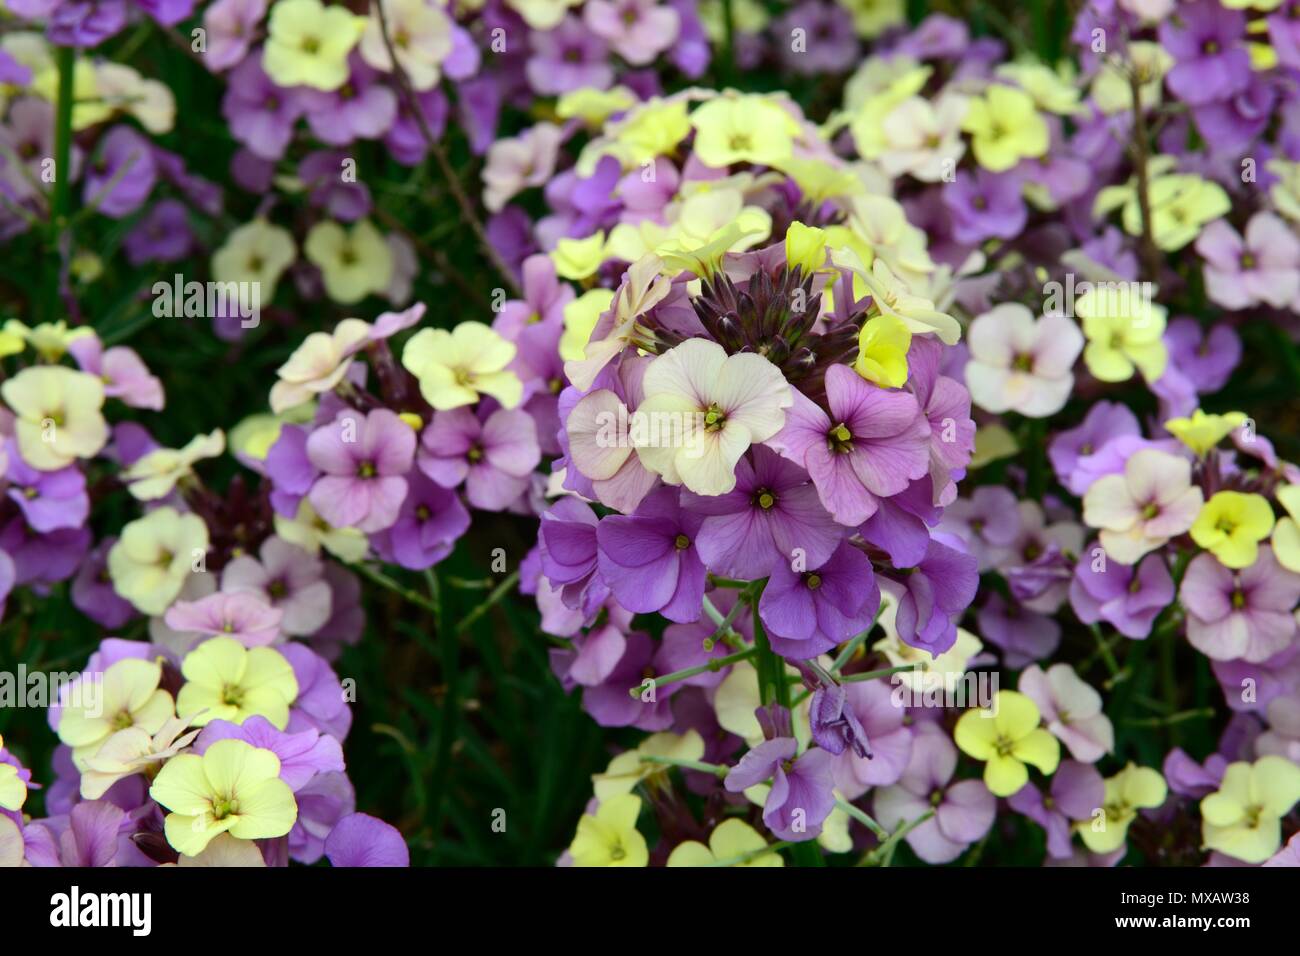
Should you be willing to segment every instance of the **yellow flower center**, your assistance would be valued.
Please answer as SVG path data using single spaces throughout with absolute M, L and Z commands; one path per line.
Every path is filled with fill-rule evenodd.
M 684 550 L 690 547 L 690 539 L 684 534 L 679 533 L 676 537 L 674 543 L 677 550 Z

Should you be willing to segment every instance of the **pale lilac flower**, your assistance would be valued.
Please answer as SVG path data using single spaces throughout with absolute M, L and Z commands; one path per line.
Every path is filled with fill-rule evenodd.
M 1237 310 L 1265 304 L 1278 308 L 1287 308 L 1300 293 L 1300 240 L 1292 228 L 1278 216 L 1266 211 L 1259 211 L 1247 223 L 1244 239 L 1222 218 L 1206 226 L 1196 242 L 1196 250 L 1204 257 L 1205 289 L 1209 299 L 1226 308 Z
M 866 754 L 848 748 L 839 753 L 834 763 L 834 776 L 837 789 L 849 800 L 856 799 L 872 787 L 892 785 L 903 776 L 913 754 L 914 738 L 905 707 L 894 700 L 894 685 L 884 680 L 854 681 L 841 686 L 845 695 L 845 712 L 851 716 L 865 745 Z
M 1019 669 L 1030 663 L 1052 656 L 1060 642 L 1060 625 L 1051 617 L 1028 610 L 1015 603 L 1010 603 L 994 591 L 988 597 L 977 615 L 979 633 L 987 641 L 1003 651 L 1003 662 L 1009 669 Z
M 135 351 L 125 346 L 115 346 L 105 350 L 98 336 L 83 336 L 69 343 L 68 350 L 83 371 L 103 379 L 105 397 L 117 398 L 130 407 L 160 410 L 164 407 L 164 391 L 160 380 L 151 373 Z
M 554 29 L 544 31 L 529 30 L 529 43 L 532 53 L 525 65 L 525 74 L 534 91 L 544 96 L 563 94 L 586 87 L 602 90 L 610 86 L 614 78 L 614 70 L 608 59 L 608 47 L 598 34 L 587 28 L 576 16 L 566 16 Z
M 1034 701 L 1048 730 L 1066 745 L 1075 759 L 1085 763 L 1094 763 L 1114 748 L 1114 732 L 1112 724 L 1102 711 L 1102 701 L 1099 693 L 1080 678 L 1068 663 L 1052 664 L 1045 673 L 1037 664 L 1028 666 L 1020 675 L 1018 689 Z
M 390 528 L 372 535 L 371 544 L 382 559 L 412 570 L 424 570 L 438 563 L 450 554 L 456 541 L 469 529 L 470 514 L 455 491 L 443 487 L 420 473 L 412 473 L 409 477 L 409 488 L 396 520 Z
M 768 740 L 747 752 L 725 778 L 724 785 L 729 792 L 738 793 L 770 779 L 772 783 L 764 805 L 763 822 L 778 839 L 796 841 L 815 839 L 820 834 L 823 823 L 834 807 L 832 768 L 833 756 L 819 748 L 812 748 L 796 758 L 798 743 L 791 735 Z
M 593 33 L 608 42 L 614 51 L 630 64 L 638 66 L 648 64 L 660 53 L 672 47 L 677 39 L 680 27 L 680 20 L 677 10 L 656 0 L 588 0 L 583 9 L 584 22 Z
M 476 410 L 460 408 L 436 412 L 422 436 L 417 465 L 428 477 L 445 488 L 455 488 L 464 483 L 467 498 L 472 507 L 493 511 L 503 510 L 525 493 L 533 470 L 539 462 L 541 455 L 532 418 L 520 409 L 497 409 L 488 413 L 484 406 Z
M 1018 303 L 1005 303 L 975 318 L 968 332 L 970 359 L 965 367 L 965 378 L 973 401 L 983 409 L 996 413 L 1015 411 L 1030 417 L 1040 418 L 1055 414 L 1064 406 L 1073 384 L 1072 368 L 1084 345 L 1083 336 L 1075 322 L 1062 315 L 1048 315 L 1035 319 L 1027 307 Z
M 351 526 L 368 533 L 392 526 L 407 491 L 406 475 L 414 459 L 416 432 L 390 410 L 380 408 L 364 416 L 350 410 L 342 411 L 335 420 L 314 430 L 307 440 L 307 454 L 313 465 L 324 473 L 312 486 L 309 499 L 319 515 L 336 528 Z
M 262 544 L 258 557 L 246 554 L 233 558 L 221 572 L 221 589 L 226 592 L 247 591 L 255 594 L 269 605 L 282 611 L 281 629 L 288 636 L 303 636 L 314 633 L 329 619 L 331 612 L 331 593 L 329 584 L 324 580 L 325 564 L 319 556 L 311 554 L 273 534 Z
M 552 177 L 563 133 L 561 127 L 548 123 L 539 123 L 514 138 L 497 140 L 489 149 L 486 164 L 482 174 L 484 185 L 484 202 L 489 212 L 500 212 L 511 198 L 528 188 L 544 185 Z
M 1175 588 L 1164 558 L 1159 554 L 1149 554 L 1134 567 L 1098 559 L 1089 553 L 1080 556 L 1070 588 L 1070 603 L 1081 621 L 1088 624 L 1105 621 L 1129 638 L 1140 639 L 1147 637 L 1156 617 L 1174 598 Z
M 662 487 L 644 498 L 634 515 L 610 515 L 600 521 L 597 528 L 599 571 L 621 606 L 635 613 L 659 613 L 678 624 L 696 621 L 701 614 L 706 572 L 695 544 L 703 518 L 680 508 L 676 488 Z
M 1270 546 L 1262 545 L 1252 566 L 1236 571 L 1225 567 L 1210 553 L 1197 555 L 1188 567 L 1180 588 L 1180 599 L 1187 612 L 1187 638 L 1194 647 L 1216 661 L 1244 660 L 1249 663 L 1259 663 L 1275 656 L 1292 644 L 1298 626 L 1292 612 L 1300 598 L 1300 576 L 1285 569 L 1276 560 Z
M 1059 859 L 1069 858 L 1072 852 L 1071 839 L 1075 823 L 1092 820 L 1094 811 L 1105 804 L 1105 784 L 1101 774 L 1090 764 L 1065 759 L 1052 777 L 1049 793 L 1045 796 L 1032 781 L 1008 798 L 1008 806 L 1038 823 L 1046 831 L 1048 854 Z
M 1198 393 L 1205 394 L 1217 392 L 1225 386 L 1231 374 L 1241 360 L 1243 347 L 1240 337 L 1233 327 L 1223 322 L 1204 330 L 1197 320 L 1185 316 L 1169 322 L 1163 339 L 1169 352 L 1170 364 L 1187 378 Z
M 873 796 L 872 814 L 877 821 L 891 832 L 932 812 L 933 816 L 911 830 L 904 839 L 915 853 L 926 863 L 939 864 L 953 861 L 972 843 L 982 838 L 992 827 L 996 813 L 997 801 L 980 779 L 952 781 L 958 758 L 957 748 L 937 724 L 923 723 L 916 726 L 910 761 L 897 784 L 877 790 Z
M 399 831 L 385 822 L 363 813 L 351 813 L 338 820 L 325 839 L 324 852 L 334 867 L 409 867 L 409 851 Z
M 274 644 L 281 633 L 280 627 L 283 611 L 272 607 L 251 591 L 217 592 L 196 601 L 177 601 L 166 612 L 164 619 L 167 626 L 180 633 L 198 635 L 203 639 L 219 636 L 231 637 L 248 648 Z
M 214 72 L 222 72 L 241 62 L 247 54 L 256 30 L 266 13 L 267 0 L 216 0 L 204 10 L 203 25 L 207 33 L 207 48 L 202 60 L 205 66 Z

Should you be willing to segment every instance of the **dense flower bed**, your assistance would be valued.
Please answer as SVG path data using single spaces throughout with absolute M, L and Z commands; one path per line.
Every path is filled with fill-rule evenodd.
M 8 0 L 0 27 L 0 241 L 4 241 L 0 517 L 0 863 L 8 865 L 372 865 L 524 862 L 582 866 L 843 864 L 1300 865 L 1300 473 L 1293 398 L 1300 379 L 1300 4 L 1293 0 L 1090 0 L 1057 36 L 1043 1 L 909 17 L 902 2 L 711 0 L 214 0 Z

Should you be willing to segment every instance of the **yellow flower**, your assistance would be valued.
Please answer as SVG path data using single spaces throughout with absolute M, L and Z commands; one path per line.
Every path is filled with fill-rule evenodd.
M 155 733 L 151 734 L 137 724 L 115 732 L 90 756 L 86 758 L 80 781 L 80 794 L 84 800 L 97 800 L 120 779 L 140 773 L 146 773 L 152 765 L 164 762 L 187 748 L 199 733 L 198 729 L 183 733 L 190 724 L 187 720 L 169 717 Z
M 352 564 L 364 558 L 370 548 L 367 536 L 356 528 L 334 528 L 320 517 L 305 496 L 300 502 L 295 517 L 290 519 L 278 514 L 274 516 L 275 531 L 278 536 L 313 555 L 319 554 L 321 546 L 345 563 Z
M 1041 110 L 1062 115 L 1069 115 L 1079 110 L 1079 89 L 1047 65 L 1030 60 L 1000 65 L 995 72 L 996 76 L 1010 80 L 1030 95 Z
M 710 834 L 708 847 L 697 841 L 685 841 L 674 848 L 667 861 L 668 867 L 709 867 L 713 866 L 784 867 L 784 860 L 776 850 L 761 852 L 770 845 L 755 829 L 742 820 L 732 818 L 723 821 Z
M 890 268 L 882 258 L 877 258 L 869 271 L 862 267 L 858 258 L 851 250 L 844 250 L 842 259 L 861 278 L 872 297 L 872 310 L 874 314 L 889 316 L 902 321 L 912 334 L 933 333 L 946 344 L 956 344 L 960 337 L 961 327 L 955 318 L 938 310 L 932 301 L 912 293 L 908 287 Z
M 1258 543 L 1268 537 L 1274 526 L 1274 512 L 1263 495 L 1226 490 L 1216 493 L 1205 503 L 1190 530 L 1191 535 L 1196 544 L 1210 551 L 1226 568 L 1240 569 L 1253 565 L 1257 557 Z
M 1182 248 L 1197 238 L 1203 226 L 1227 213 L 1232 208 L 1227 193 L 1216 183 L 1205 180 L 1194 174 L 1164 173 L 1174 165 L 1171 157 L 1157 156 L 1148 165 L 1148 172 L 1152 177 L 1148 190 L 1152 238 L 1161 250 L 1172 251 Z M 1107 187 L 1099 192 L 1094 203 L 1094 215 L 1102 216 L 1117 208 L 1122 208 L 1121 218 L 1125 231 L 1134 236 L 1142 236 L 1144 216 L 1137 183 L 1135 179 L 1123 185 Z
M 212 256 L 213 279 L 218 282 L 241 282 L 258 283 L 260 287 L 260 302 L 268 303 L 272 300 L 279 278 L 296 257 L 296 247 L 289 232 L 259 217 L 233 230 L 224 243 Z
M 591 87 L 584 87 L 567 93 L 560 97 L 556 104 L 556 115 L 561 119 L 579 118 L 589 128 L 598 128 L 613 114 L 626 111 L 636 104 L 637 100 L 635 96 L 627 87 L 617 86 L 610 90 L 604 91 Z
M 100 674 L 82 676 L 71 689 L 67 704 L 59 709 L 58 735 L 60 740 L 73 749 L 73 761 L 82 772 L 87 768 L 87 763 L 116 732 L 134 728 L 150 735 L 158 732 L 175 713 L 172 695 L 159 687 L 162 673 L 159 662 L 131 658 L 117 661 Z
M 889 388 L 900 388 L 906 383 L 908 375 L 907 353 L 910 347 L 912 335 L 905 322 L 895 316 L 882 314 L 866 320 L 859 334 L 859 353 L 854 364 L 855 370 L 864 378 L 878 385 Z
M 14 354 L 22 350 L 24 344 L 33 348 L 45 363 L 56 363 L 66 354 L 70 344 L 82 338 L 94 337 L 95 333 L 91 328 L 84 326 L 69 329 L 65 320 L 43 323 L 31 328 L 16 319 L 10 319 L 4 325 L 4 349 L 0 355 Z M 17 348 L 12 344 L 17 340 Z
M 1252 763 L 1234 762 L 1227 767 L 1219 790 L 1201 801 L 1204 846 L 1248 863 L 1263 863 L 1281 847 L 1281 820 L 1300 799 L 1300 768 L 1284 757 L 1269 754 Z
M 202 519 L 192 514 L 181 514 L 171 507 L 161 507 L 125 525 L 120 538 L 109 551 L 108 568 L 114 587 L 118 594 L 145 614 L 162 615 L 179 594 L 187 577 L 208 549 L 209 541 L 208 531 Z
M 98 94 L 104 101 L 136 118 L 148 132 L 158 135 L 170 132 L 174 125 L 176 106 L 174 97 L 169 87 L 155 80 L 145 79 L 135 70 L 123 64 L 104 62 L 95 65 Z
M 112 116 L 114 107 L 101 98 L 95 66 L 87 59 L 77 59 L 73 71 L 73 92 L 72 129 L 78 132 L 105 121 Z M 42 69 L 33 69 L 34 77 L 31 86 L 32 92 L 57 106 L 59 81 L 58 71 L 51 62 Z
M 1098 808 L 1105 814 L 1075 825 L 1087 849 L 1095 853 L 1103 854 L 1113 852 L 1124 845 L 1129 825 L 1136 818 L 1138 809 L 1158 807 L 1163 804 L 1167 795 L 1167 787 L 1163 777 L 1157 771 L 1129 763 L 1121 772 L 1105 780 L 1104 807 Z
M 1088 341 L 1084 351 L 1085 362 L 1092 375 L 1103 382 L 1120 382 L 1131 378 L 1136 368 L 1150 383 L 1158 380 L 1165 371 L 1169 355 L 1162 339 L 1166 324 L 1166 310 L 1146 296 L 1129 293 L 1127 283 L 1118 289 L 1110 285 L 1096 285 L 1076 300 L 1075 311 L 1083 320 L 1083 330 Z
M 391 249 L 381 233 L 368 219 L 355 222 L 349 229 L 332 220 L 320 221 L 309 231 L 304 244 L 304 252 L 307 258 L 321 270 L 326 291 L 332 299 L 343 304 L 356 303 L 370 294 L 384 292 L 392 278 L 393 263 Z
M 771 228 L 771 215 L 760 207 L 746 205 L 740 188 L 720 187 L 691 195 L 682 202 L 671 232 L 653 251 L 663 259 L 664 272 L 671 274 L 685 270 L 701 277 L 711 276 L 720 266 L 721 260 L 729 252 L 741 252 L 768 238 Z
M 789 268 L 799 268 L 805 278 L 826 268 L 827 248 L 827 235 L 825 230 L 806 226 L 796 220 L 790 224 L 784 242 L 786 261 Z
M 363 346 L 372 331 L 369 323 L 353 318 L 341 320 L 332 333 L 312 332 L 276 372 L 280 380 L 272 387 L 269 400 L 272 411 L 280 413 L 300 405 L 321 394 L 331 391 L 342 381 L 350 366 L 353 355 Z
M 1174 62 L 1173 58 L 1160 44 L 1148 41 L 1134 41 L 1127 44 L 1127 64 L 1104 57 L 1093 79 L 1090 92 L 1092 101 L 1103 114 L 1130 113 L 1134 106 L 1129 71 L 1135 73 L 1139 80 L 1139 101 L 1146 111 L 1160 104 L 1163 79 Z
M 688 104 L 684 99 L 666 100 L 656 98 L 636 107 L 611 127 L 612 150 L 621 160 L 627 169 L 673 152 L 691 131 L 691 122 L 687 116 Z M 580 175 L 590 175 L 604 151 L 594 143 L 591 148 L 584 150 L 578 165 Z
M 704 754 L 704 742 L 697 731 L 689 730 L 684 734 L 665 732 L 653 734 L 642 741 L 636 749 L 622 752 L 613 758 L 604 773 L 593 775 L 594 792 L 597 800 L 603 803 L 612 797 L 630 792 L 641 783 L 652 778 L 661 779 L 671 768 L 666 764 L 642 761 L 643 756 L 665 757 L 700 761 Z
M 551 254 L 557 275 L 562 278 L 579 281 L 594 275 L 605 258 L 605 232 L 599 229 L 596 233 L 580 239 L 560 238 Z
M 171 811 L 165 819 L 164 832 L 169 843 L 181 854 L 192 857 L 202 852 L 215 837 L 227 832 L 233 837 L 246 840 L 267 839 L 287 835 L 297 818 L 297 805 L 291 789 L 280 777 L 280 761 L 275 753 L 238 739 L 224 739 L 214 742 L 202 755 L 182 754 L 172 758 L 162 768 L 150 789 L 150 797 Z
M 972 149 L 978 164 L 991 171 L 1001 172 L 1011 169 L 1022 159 L 1040 157 L 1046 154 L 1049 146 L 1049 131 L 1046 123 L 1037 111 L 1033 98 L 1023 91 L 998 84 L 989 86 L 984 97 L 971 100 L 962 127 L 972 135 Z
M 582 0 L 507 0 L 507 5 L 516 11 L 533 30 L 548 31 L 558 26 L 563 19 L 568 8 L 575 6 Z
M 867 39 L 873 39 L 888 29 L 906 21 L 906 5 L 904 0 L 839 0 L 840 6 L 846 8 L 852 16 L 855 30 L 860 37 Z
M 1275 489 L 1275 497 L 1288 513 L 1276 523 L 1272 538 L 1272 545 L 1275 556 L 1284 567 L 1295 573 L 1300 573 L 1300 485 L 1290 484 Z
M 98 377 L 62 366 L 37 366 L 24 369 L 0 387 L 0 393 L 15 416 L 14 431 L 20 453 L 26 463 L 37 470 L 56 470 L 70 464 L 79 458 L 90 458 L 100 451 L 108 440 L 108 427 L 101 413 L 104 400 L 103 383 Z
M 18 811 L 23 805 L 27 796 L 26 782 L 18 775 L 18 768 L 8 763 L 0 763 L 0 809 L 12 811 Z M 0 831 L 0 848 L 4 846 L 3 831 Z M 3 737 L 0 737 L 0 749 L 3 749 Z M 0 819 L 9 822 L 8 818 L 0 815 Z M 21 835 L 18 840 L 21 847 Z M 18 857 L 21 861 L 21 852 Z
M 778 163 L 776 167 L 789 176 L 798 186 L 805 200 L 816 207 L 829 200 L 855 196 L 862 193 L 866 187 L 851 169 L 834 166 L 821 159 L 792 157 Z
M 585 347 L 600 316 L 610 308 L 614 298 L 614 291 L 602 288 L 593 288 L 566 304 L 563 311 L 564 330 L 559 343 L 559 354 L 564 361 L 579 361 L 583 359 Z
M 398 62 L 413 89 L 420 91 L 429 90 L 437 85 L 441 76 L 441 64 L 451 55 L 453 47 L 453 21 L 439 4 L 418 0 L 383 0 L 383 24 L 373 4 L 359 46 L 362 59 L 377 70 L 392 72 L 392 62 L 382 28 L 385 23 Z
M 143 456 L 123 472 L 122 479 L 128 483 L 128 489 L 135 498 L 145 501 L 158 499 L 170 494 L 177 482 L 190 475 L 194 464 L 201 459 L 212 458 L 221 455 L 225 448 L 225 435 L 218 429 L 207 435 L 198 435 L 181 449 L 158 449 Z
M 641 799 L 633 794 L 620 794 L 602 802 L 594 815 L 585 814 L 580 818 L 570 852 L 576 866 L 585 867 L 607 866 L 620 867 L 645 867 L 648 863 L 648 852 L 645 840 L 635 826 L 641 807 Z
M 367 20 L 353 14 L 343 5 L 324 6 L 319 0 L 279 0 L 272 7 L 268 23 L 268 35 L 263 54 L 262 65 L 269 78 L 282 87 L 306 86 L 322 90 L 336 90 L 345 84 L 349 77 L 348 54 L 360 39 Z
M 475 403 L 481 394 L 491 395 L 506 408 L 514 408 L 522 398 L 522 384 L 516 374 L 506 369 L 516 356 L 516 346 L 482 323 L 467 321 L 459 324 L 450 332 L 444 329 L 421 329 L 405 344 L 401 363 L 418 379 L 422 394 L 435 410 L 445 410 Z
M 1034 701 L 1022 693 L 1004 690 L 996 692 L 990 709 L 968 710 L 957 722 L 954 733 L 955 742 L 962 751 L 977 760 L 986 762 L 983 780 L 994 796 L 1007 797 L 1021 789 L 1028 780 L 1027 762 L 1049 776 L 1056 770 L 1060 756 L 1059 743 L 1047 730 L 1039 727 L 1041 715 Z
M 694 154 L 706 165 L 716 168 L 725 168 L 737 163 L 773 166 L 792 156 L 794 140 L 801 130 L 795 118 L 775 101 L 762 95 L 753 94 L 741 96 L 720 96 L 701 105 L 691 114 L 691 123 L 696 131 Z
M 260 714 L 281 731 L 287 726 L 290 706 L 297 697 L 299 688 L 292 666 L 280 652 L 270 647 L 246 648 L 232 637 L 218 636 L 202 642 L 183 659 L 181 669 L 186 682 L 181 688 L 176 700 L 177 713 L 195 726 L 204 726 L 217 718 L 241 725 L 249 717 Z
M 1202 458 L 1221 441 L 1247 421 L 1247 416 L 1240 412 L 1232 412 L 1225 414 L 1208 414 L 1197 407 L 1190 418 L 1174 418 L 1165 422 L 1165 428 L 1198 456 Z

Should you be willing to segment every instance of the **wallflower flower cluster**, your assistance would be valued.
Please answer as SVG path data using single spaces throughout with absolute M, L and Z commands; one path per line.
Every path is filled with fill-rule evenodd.
M 27 766 L 0 739 L 0 865 L 403 866 L 411 855 L 399 830 L 360 809 L 344 755 L 356 698 L 339 662 L 362 639 L 378 588 L 444 627 L 437 590 L 443 562 L 482 543 L 512 568 L 474 619 L 512 592 L 541 672 L 616 742 L 555 862 L 566 866 L 937 865 L 995 857 L 1052 866 L 1300 864 L 1300 474 L 1286 417 L 1270 406 L 1247 353 L 1264 340 L 1294 378 L 1300 290 L 1300 4 L 1291 0 L 1090 0 L 1076 12 L 1066 58 L 1041 61 L 942 13 L 910 25 L 901 1 L 475 0 L 75 2 L 7 0 L 19 29 L 0 32 L 0 242 L 42 251 L 43 268 L 14 280 L 30 316 L 0 325 L 0 608 L 21 619 L 65 600 L 102 632 L 80 672 L 49 706 L 53 766 Z M 168 369 L 147 367 L 118 316 L 90 315 L 80 302 L 111 283 L 117 245 L 131 269 L 181 271 L 256 290 L 270 329 L 241 297 L 167 317 L 208 317 L 264 410 L 183 423 L 163 401 Z M 231 191 L 194 171 L 213 165 L 183 143 L 173 90 L 110 55 L 133 47 L 128 27 L 164 31 L 215 96 Z M 507 556 L 485 528 L 524 527 L 528 552 Z M 393 208 L 435 195 L 436 222 Z M 119 308 L 152 310 L 139 288 Z M 453 282 L 463 297 L 423 295 Z

